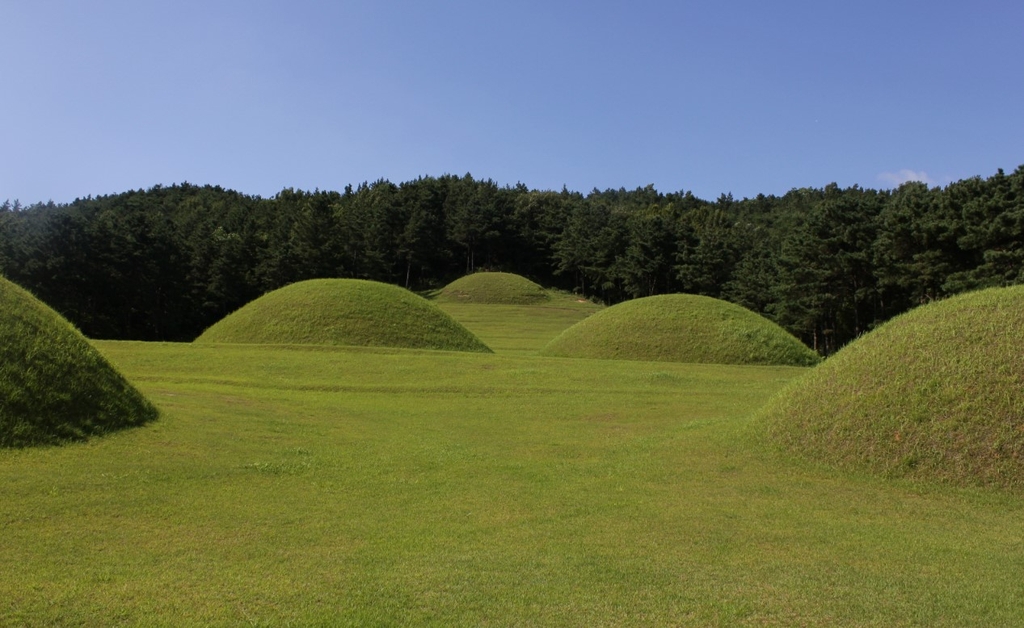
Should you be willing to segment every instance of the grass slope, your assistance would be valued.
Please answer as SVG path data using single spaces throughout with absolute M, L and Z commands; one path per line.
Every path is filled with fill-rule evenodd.
M 549 300 L 531 305 L 508 305 L 468 302 L 438 301 L 438 306 L 465 326 L 497 353 L 525 355 L 536 355 L 554 338 L 567 328 L 600 310 L 602 306 L 570 294 L 549 290 Z
M 454 281 L 441 290 L 437 297 L 438 302 L 472 303 L 516 305 L 529 305 L 547 302 L 551 299 L 547 292 L 539 285 L 519 275 L 502 272 L 479 272 L 462 277 Z
M 159 404 L 164 417 L 146 430 L 131 430 L 77 447 L 0 452 L 0 625 L 519 626 L 940 626 L 1017 625 L 1024 613 L 1020 572 L 1024 559 L 1024 501 L 1004 493 L 914 486 L 776 463 L 751 441 L 749 414 L 802 369 L 553 359 L 486 354 L 320 346 L 201 345 L 100 342 L 101 350 Z
M 983 484 L 1024 490 L 1024 287 L 988 289 L 922 306 L 890 321 L 841 350 L 765 408 L 762 418 L 772 440 L 789 450 L 847 469 L 859 469 L 890 476 L 908 476 L 963 485 Z
M 377 346 L 484 352 L 490 352 L 489 348 L 463 326 L 425 299 L 400 287 L 371 281 L 348 279 L 318 279 L 295 283 L 262 296 L 212 326 L 196 339 L 196 343 L 309 344 Z
M 0 276 L 0 447 L 17 447 L 73 441 L 147 422 L 157 417 L 157 410 L 115 370 L 70 323 L 25 290 Z
M 559 357 L 578 357 L 607 359 L 732 364 L 770 364 L 803 366 L 814 365 L 818 360 L 817 355 L 777 325 L 742 307 L 721 300 L 695 295 L 673 294 L 636 299 L 610 307 L 565 330 L 541 351 L 543 355 Z

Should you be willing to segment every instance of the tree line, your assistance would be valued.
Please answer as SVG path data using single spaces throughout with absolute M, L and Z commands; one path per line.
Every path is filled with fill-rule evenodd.
M 534 190 L 461 176 L 424 177 L 398 184 L 383 179 L 338 191 L 285 189 L 270 199 L 212 186 L 176 185 L 80 199 L 66 204 L 0 205 L 0 273 L 27 288 L 94 338 L 187 341 L 227 314 L 264 293 L 299 280 L 327 277 L 365 278 L 424 291 L 476 270 L 503 270 L 608 303 L 665 293 L 685 292 L 727 299 L 767 316 L 825 355 L 873 327 L 919 304 L 971 289 L 1024 282 L 1024 165 L 1012 172 L 961 180 L 941 188 L 911 181 L 892 191 L 830 185 L 738 200 L 727 194 L 708 202 L 688 192 L 662 193 L 650 187 L 589 192 Z

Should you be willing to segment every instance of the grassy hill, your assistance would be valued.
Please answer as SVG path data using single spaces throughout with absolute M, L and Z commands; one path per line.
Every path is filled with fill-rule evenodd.
M 536 355 L 557 335 L 574 324 L 600 310 L 603 306 L 567 293 L 556 291 L 548 291 L 548 300 L 526 305 L 515 305 L 471 302 L 437 301 L 439 307 L 465 326 L 496 352 L 506 354 Z
M 429 301 L 402 288 L 382 283 L 351 279 L 318 279 L 296 283 L 266 294 L 231 314 L 205 331 L 195 343 L 302 344 L 376 346 L 488 352 L 489 348 L 464 327 Z
M 454 281 L 441 290 L 436 299 L 441 302 L 517 305 L 527 305 L 543 303 L 550 300 L 549 294 L 539 285 L 519 275 L 502 272 L 477 272 L 463 277 Z
M 892 320 L 847 346 L 766 406 L 761 417 L 771 440 L 788 450 L 843 468 L 961 484 L 983 484 L 1024 490 L 1024 287 L 982 290 L 922 306 Z
M 815 364 L 818 360 L 817 355 L 780 327 L 753 312 L 734 304 L 704 296 L 676 294 L 648 297 L 625 302 L 600 311 L 565 330 L 541 351 L 546 356 L 729 364 L 770 364 L 804 366 Z
M 753 414 L 797 378 L 825 373 L 832 360 L 816 368 L 548 358 L 525 352 L 564 321 L 543 306 L 453 304 L 444 306 L 489 314 L 479 322 L 497 339 L 507 312 L 521 311 L 505 333 L 515 353 L 427 351 L 363 346 L 91 342 L 161 408 L 161 421 L 81 446 L 0 450 L 0 626 L 277 625 L 347 626 L 1019 626 L 1024 609 L 1020 575 L 1024 557 L 1024 495 L 985 487 L 964 488 L 838 472 L 812 464 L 780 464 Z M 935 343 L 932 364 L 904 377 L 922 384 L 943 368 L 981 368 L 975 389 L 1020 378 L 1020 361 L 999 362 L 994 356 L 1013 353 L 1023 330 L 1012 319 L 1020 304 L 1012 299 L 998 305 L 975 304 L 920 323 L 921 344 Z M 885 357 L 888 376 L 914 355 L 901 335 L 888 341 L 903 357 Z M 946 351 L 965 334 L 980 340 L 973 355 Z M 838 392 L 823 382 L 806 403 L 824 405 Z M 1000 384 L 1007 408 L 1016 404 L 1015 392 Z M 864 379 L 860 393 L 885 382 Z
M 83 446 L 0 451 L 0 625 L 7 626 L 762 626 L 1011 626 L 1024 617 L 1020 575 L 1024 557 L 1024 499 L 1004 492 L 915 485 L 779 462 L 759 447 L 750 414 L 803 369 L 604 360 L 351 347 L 104 342 L 94 344 L 161 407 L 161 421 Z
M 73 441 L 145 423 L 156 418 L 157 410 L 115 370 L 71 324 L 32 295 L 4 278 L 0 277 L 0 447 L 17 447 Z

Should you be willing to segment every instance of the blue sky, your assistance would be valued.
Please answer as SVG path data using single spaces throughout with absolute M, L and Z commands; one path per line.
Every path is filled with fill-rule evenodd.
M 924 2 L 783 2 L 523 1 L 517 3 L 352 1 L 81 1 L 0 0 L 0 200 L 68 202 L 77 197 L 190 181 L 271 197 L 284 187 L 333 189 L 385 177 L 396 183 L 423 175 L 462 174 L 540 189 L 632 188 L 652 184 L 663 192 L 688 190 L 703 198 L 781 194 L 795 187 L 837 184 L 886 189 L 912 177 L 938 185 L 1024 164 L 1024 4 L 1018 1 Z

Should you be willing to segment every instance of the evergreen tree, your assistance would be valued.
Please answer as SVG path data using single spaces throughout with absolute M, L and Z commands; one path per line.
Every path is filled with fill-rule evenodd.
M 684 292 L 714 297 L 719 297 L 725 284 L 731 276 L 737 259 L 737 243 L 733 242 L 732 226 L 730 217 L 733 201 L 731 195 L 723 195 L 716 204 L 698 207 L 687 213 L 681 221 L 677 246 L 675 272 Z
M 1024 281 L 1024 165 L 1007 177 L 1001 169 L 987 180 L 975 178 L 952 185 L 947 193 L 948 203 L 961 208 L 963 233 L 956 243 L 972 262 L 969 268 L 951 274 L 944 287 L 950 292 L 1016 284 Z

